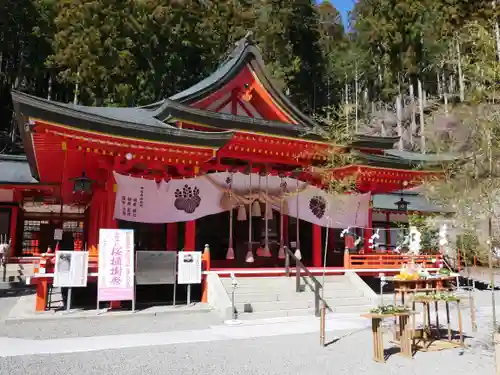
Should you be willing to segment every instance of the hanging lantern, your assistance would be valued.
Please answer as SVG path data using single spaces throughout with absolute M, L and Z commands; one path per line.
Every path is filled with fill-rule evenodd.
M 82 176 L 70 179 L 70 181 L 73 181 L 73 193 L 90 194 L 92 193 L 92 184 L 94 181 L 86 176 L 85 172 L 82 172 Z
M 405 201 L 403 197 L 401 196 L 400 200 L 394 203 L 396 204 L 398 212 L 399 211 L 407 211 L 408 209 L 409 202 Z

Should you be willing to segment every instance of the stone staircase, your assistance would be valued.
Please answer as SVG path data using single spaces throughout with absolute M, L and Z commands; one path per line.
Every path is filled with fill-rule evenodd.
M 295 277 L 237 277 L 238 285 L 235 292 L 235 306 L 238 313 L 238 319 L 254 319 L 309 315 L 314 315 L 314 292 L 305 284 L 304 279 L 300 280 L 304 292 L 296 292 Z M 357 279 L 358 275 L 340 276 L 329 276 L 325 277 L 324 298 L 328 305 L 330 313 L 360 313 L 369 311 L 376 296 L 368 286 L 364 287 L 359 282 L 364 283 L 361 279 L 353 281 L 353 276 Z M 232 287 L 230 278 L 221 278 L 221 281 L 230 299 L 231 297 Z M 322 282 L 322 277 L 317 277 L 318 281 Z
M 3 268 L 4 267 L 0 267 L 0 288 L 15 287 L 21 287 L 25 286 L 26 278 L 34 275 L 34 264 L 17 264 L 11 263 L 6 265 L 5 272 Z

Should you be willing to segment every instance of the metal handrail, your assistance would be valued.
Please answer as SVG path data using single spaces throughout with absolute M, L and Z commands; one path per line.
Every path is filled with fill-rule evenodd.
M 314 285 L 315 305 L 315 316 L 320 317 L 320 302 L 322 299 L 320 295 L 320 292 L 323 286 L 310 271 L 295 255 L 291 250 L 285 247 L 285 272 L 286 276 L 290 277 L 290 256 L 295 262 L 295 266 L 296 288 L 296 292 L 302 292 L 301 288 L 301 284 L 300 280 L 302 276 L 302 269 L 306 275 L 313 281 Z

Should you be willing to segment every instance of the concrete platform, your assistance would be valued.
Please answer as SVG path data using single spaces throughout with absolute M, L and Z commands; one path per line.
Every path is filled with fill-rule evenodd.
M 23 321 L 56 320 L 61 319 L 96 318 L 115 317 L 139 315 L 143 316 L 148 315 L 155 316 L 163 314 L 182 313 L 180 314 L 195 313 L 206 313 L 213 310 L 207 304 L 201 303 L 194 303 L 190 305 L 164 306 L 156 306 L 143 309 L 137 309 L 136 311 L 126 310 L 113 310 L 103 309 L 95 310 L 73 309 L 69 311 L 57 309 L 41 312 L 34 311 L 36 295 L 28 295 L 20 297 L 5 319 L 5 324 Z

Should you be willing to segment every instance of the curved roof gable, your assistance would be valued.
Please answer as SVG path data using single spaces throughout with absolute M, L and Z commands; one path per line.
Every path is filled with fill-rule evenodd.
M 84 130 L 97 131 L 113 135 L 132 137 L 145 138 L 153 141 L 168 142 L 198 146 L 221 147 L 231 140 L 234 132 L 228 131 L 212 133 L 181 129 L 161 121 L 154 117 L 155 111 L 139 108 L 92 107 L 61 103 L 40 98 L 13 90 L 12 95 L 15 110 L 18 115 L 22 114 L 31 117 L 55 123 L 60 123 Z
M 315 127 L 316 123 L 313 120 L 303 113 L 294 105 L 290 101 L 273 82 L 272 77 L 266 68 L 261 54 L 251 37 L 251 33 L 249 33 L 237 43 L 234 49 L 219 67 L 218 69 L 209 76 L 191 87 L 170 97 L 169 99 L 186 105 L 190 105 L 201 100 L 227 85 L 244 68 L 249 65 L 256 75 L 260 82 L 269 93 L 277 104 L 281 108 L 295 121 L 297 125 L 307 128 Z

